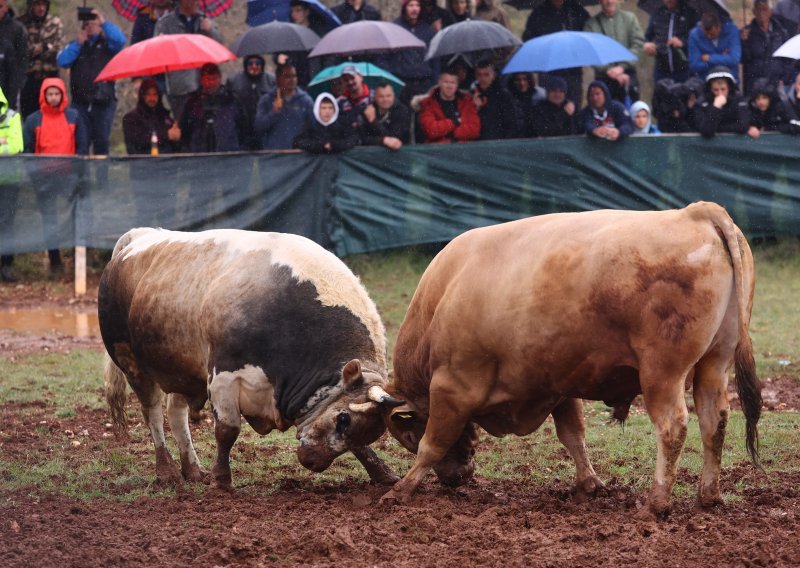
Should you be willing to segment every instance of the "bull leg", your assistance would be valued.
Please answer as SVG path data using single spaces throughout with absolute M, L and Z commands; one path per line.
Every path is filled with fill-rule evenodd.
M 465 392 L 456 392 L 447 386 L 462 384 L 446 370 L 436 370 L 431 381 L 430 400 L 430 413 L 424 434 L 420 441 L 414 465 L 404 477 L 388 492 L 382 497 L 380 501 L 394 500 L 404 503 L 409 501 L 414 492 L 433 467 L 442 459 L 453 444 L 458 440 L 471 417 L 472 405 L 467 404 Z
M 373 450 L 368 447 L 351 448 L 351 451 L 363 466 L 368 473 L 371 480 L 375 483 L 381 485 L 392 485 L 397 482 L 400 478 Z
M 727 375 L 724 362 L 717 358 L 703 359 L 696 367 L 693 389 L 693 393 L 704 450 L 703 468 L 698 491 L 698 501 L 701 507 L 710 507 L 722 503 L 719 486 L 721 458 L 729 412 L 729 404 L 727 396 Z
M 655 428 L 657 439 L 657 458 L 654 482 L 649 497 L 649 509 L 654 515 L 663 516 L 669 512 L 671 495 L 676 479 L 678 461 L 687 435 L 688 413 L 684 397 L 684 380 L 687 372 L 680 373 L 676 376 L 663 373 L 647 373 L 643 368 L 641 372 L 642 392 L 646 409 Z
M 130 382 L 142 406 L 142 414 L 150 430 L 156 453 L 156 468 L 157 484 L 163 486 L 176 486 L 182 484 L 182 479 L 177 467 L 166 446 L 163 424 L 164 420 L 161 396 L 161 390 L 152 382 L 139 378 Z
M 167 415 L 172 432 L 175 438 L 180 452 L 181 472 L 184 479 L 191 482 L 202 482 L 205 478 L 205 474 L 202 470 L 194 448 L 188 422 L 188 404 L 186 398 L 182 395 L 173 393 L 167 396 Z
M 604 484 L 597 476 L 589 459 L 585 444 L 585 428 L 582 404 L 579 399 L 566 399 L 557 406 L 552 412 L 558 438 L 568 451 L 575 462 L 576 470 L 576 491 L 591 495 L 604 488 Z
M 239 386 L 236 375 L 230 372 L 224 372 L 213 376 L 209 383 L 208 392 L 215 424 L 215 435 L 217 446 L 217 450 L 215 462 L 212 468 L 212 486 L 227 491 L 232 490 L 232 480 L 230 466 L 230 452 L 241 430 L 241 413 L 239 403 Z

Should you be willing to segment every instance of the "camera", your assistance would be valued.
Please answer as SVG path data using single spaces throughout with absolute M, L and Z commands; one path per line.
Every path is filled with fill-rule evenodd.
M 97 17 L 95 13 L 93 13 L 94 8 L 90 7 L 84 7 L 77 7 L 78 20 L 82 22 L 90 21 L 96 19 Z

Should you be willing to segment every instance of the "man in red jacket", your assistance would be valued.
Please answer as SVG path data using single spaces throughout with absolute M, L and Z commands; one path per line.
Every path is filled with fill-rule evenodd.
M 419 100 L 419 123 L 424 136 L 425 143 L 440 143 L 463 142 L 479 139 L 480 131 L 480 122 L 476 106 L 470 94 L 458 89 L 458 77 L 454 70 L 448 69 L 441 73 L 436 87 L 432 88 L 426 96 Z

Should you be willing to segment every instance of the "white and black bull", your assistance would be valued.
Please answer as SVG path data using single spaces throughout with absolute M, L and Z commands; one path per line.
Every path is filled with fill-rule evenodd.
M 195 453 L 188 424 L 188 408 L 199 409 L 210 399 L 215 425 L 217 452 L 211 481 L 222 489 L 231 487 L 229 453 L 241 429 L 241 415 L 260 434 L 297 427 L 299 461 L 312 471 L 324 471 L 338 455 L 351 450 L 377 483 L 390 483 L 398 479 L 367 446 L 385 432 L 380 408 L 400 403 L 386 394 L 387 370 L 385 332 L 377 309 L 358 279 L 338 258 L 306 238 L 288 234 L 224 230 L 189 233 L 139 227 L 121 236 L 100 281 L 98 303 L 100 329 L 110 360 L 105 367 L 109 401 L 115 422 L 124 427 L 125 377 L 140 401 L 156 450 L 156 469 L 159 482 L 199 481 L 205 477 Z M 161 391 L 167 393 L 167 415 L 180 452 L 180 474 L 165 445 Z

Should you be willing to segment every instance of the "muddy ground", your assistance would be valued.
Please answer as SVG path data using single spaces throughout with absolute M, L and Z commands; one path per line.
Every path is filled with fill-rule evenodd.
M 9 492 L 0 488 L 0 555 L 4 566 L 146 566 L 150 567 L 300 565 L 325 566 L 644 566 L 797 566 L 800 562 L 800 472 L 779 472 L 768 477 L 745 462 L 723 469 L 722 481 L 727 505 L 712 511 L 697 510 L 692 495 L 676 499 L 672 514 L 663 521 L 642 515 L 642 496 L 611 479 L 604 494 L 588 499 L 578 499 L 563 480 L 547 485 L 496 482 L 478 476 L 463 489 L 445 489 L 431 477 L 408 506 L 378 504 L 384 489 L 353 478 L 338 484 L 314 484 L 308 476 L 284 482 L 277 492 L 254 497 L 241 492 L 227 495 L 196 487 L 172 497 L 146 496 L 130 503 L 102 500 L 83 502 L 63 495 L 47 494 L 34 487 Z M 42 451 L 45 441 L 35 412 L 29 408 L 0 408 L 0 429 L 4 431 L 0 454 L 16 458 Z M 76 348 L 101 348 L 100 340 L 51 335 L 33 336 L 0 330 L 0 355 L 12 357 L 35 351 L 61 352 Z M 765 383 L 765 405 L 777 411 L 800 408 L 800 390 L 795 377 L 777 377 Z M 108 437 L 105 412 L 99 411 L 49 424 L 49 428 L 82 433 L 86 444 Z M 70 305 L 67 299 L 20 288 L 16 293 L 5 288 L 0 304 L 11 301 Z M 680 469 L 681 481 L 694 484 L 698 472 Z

